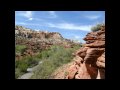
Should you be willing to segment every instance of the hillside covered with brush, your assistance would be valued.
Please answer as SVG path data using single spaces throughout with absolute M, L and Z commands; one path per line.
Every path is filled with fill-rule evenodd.
M 73 57 L 72 55 L 72 51 L 73 52 L 81 46 L 79 43 L 76 43 L 71 40 L 63 38 L 61 34 L 56 32 L 49 32 L 37 31 L 26 28 L 22 26 L 15 26 L 15 77 L 18 78 L 24 79 L 28 79 L 28 77 L 20 77 L 26 73 L 33 73 L 31 74 L 30 74 L 29 78 L 41 79 L 50 78 L 50 76 L 54 71 L 56 69 L 64 64 L 65 64 L 71 61 Z M 32 67 L 36 67 L 35 69 Z

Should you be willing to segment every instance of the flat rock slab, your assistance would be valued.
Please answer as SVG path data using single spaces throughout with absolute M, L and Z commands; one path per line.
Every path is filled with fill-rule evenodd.
M 17 79 L 28 79 L 34 74 L 32 73 L 27 73 L 23 75 L 19 78 Z

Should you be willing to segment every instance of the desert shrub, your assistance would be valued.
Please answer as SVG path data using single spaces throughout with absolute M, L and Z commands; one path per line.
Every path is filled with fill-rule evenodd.
M 65 48 L 61 46 L 52 46 L 49 50 L 43 51 L 41 55 L 43 62 L 43 63 L 39 65 L 39 66 L 36 70 L 35 72 L 34 70 L 34 75 L 30 78 L 35 79 L 48 79 L 52 73 L 56 69 L 64 64 L 65 64 L 71 61 L 73 57 L 72 55 L 72 51 L 73 52 L 77 49 L 81 47 L 77 46 L 76 46 L 72 48 Z M 47 57 L 48 54 L 49 57 Z
M 16 75 L 15 77 L 17 78 L 27 72 L 27 68 L 33 67 L 38 64 L 39 61 L 43 61 L 44 62 L 40 64 L 36 71 L 34 71 L 34 76 L 33 74 L 32 78 L 37 78 L 35 79 L 39 78 L 43 79 L 44 78 L 49 78 L 52 72 L 56 69 L 64 64 L 65 64 L 71 61 L 73 57 L 72 55 L 72 51 L 73 52 L 81 47 L 78 45 L 79 46 L 75 46 L 72 48 L 63 48 L 65 47 L 55 45 L 55 46 L 50 47 L 48 50 L 41 51 L 38 55 L 31 57 L 32 56 L 28 56 L 21 59 L 23 60 L 15 61 L 15 75 Z
M 35 70 L 36 75 L 35 73 L 34 76 L 32 78 L 44 79 L 49 77 L 50 74 L 54 71 L 55 67 L 51 61 L 50 60 L 48 61 L 44 61 L 44 63 L 40 65 L 36 71 Z
M 29 66 L 25 63 L 23 62 L 25 61 L 16 61 L 15 64 L 15 78 L 17 78 L 28 71 L 26 71 L 28 67 Z
M 22 72 L 21 72 L 19 68 L 16 68 L 15 71 L 15 77 L 16 79 L 24 73 Z
M 16 45 L 15 48 L 15 52 L 17 53 L 21 53 L 25 50 L 23 49 L 26 49 L 26 46 L 24 45 Z
M 28 64 L 26 63 L 20 63 L 19 66 L 20 71 L 26 73 L 28 71 L 26 71 L 28 67 Z
M 38 63 L 40 60 L 40 59 L 36 57 L 32 57 L 28 56 L 29 57 L 25 57 L 18 61 L 15 61 L 15 74 L 16 72 L 15 77 L 17 78 L 23 74 L 27 72 L 27 68 L 29 68 L 33 67 L 38 64 Z
M 27 63 L 29 68 L 33 67 L 38 64 L 39 60 L 39 59 L 35 57 L 36 58 L 30 58 L 26 60 L 26 64 Z
M 94 32 L 100 30 L 102 25 L 104 25 L 104 23 L 100 23 L 102 24 L 97 24 L 97 25 L 92 27 L 91 30 Z

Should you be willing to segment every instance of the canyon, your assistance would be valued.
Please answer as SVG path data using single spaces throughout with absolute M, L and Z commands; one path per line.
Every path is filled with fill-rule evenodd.
M 73 58 L 72 61 L 66 64 L 66 63 L 57 69 L 51 74 L 49 79 L 105 79 L 105 25 L 102 25 L 99 31 L 93 31 L 89 33 L 88 33 L 84 39 L 87 42 L 81 46 L 79 49 L 72 53 Z M 76 43 L 68 39 L 63 38 L 61 34 L 57 32 L 50 32 L 40 31 L 36 31 L 22 27 L 23 26 L 15 26 L 15 45 L 26 45 L 26 48 L 20 53 L 16 52 L 16 57 L 15 55 L 16 60 L 21 60 L 22 57 L 29 56 L 33 56 L 42 51 L 45 50 L 49 49 L 52 45 L 63 46 L 65 50 L 67 48 L 72 48 L 77 45 L 80 45 L 80 43 Z

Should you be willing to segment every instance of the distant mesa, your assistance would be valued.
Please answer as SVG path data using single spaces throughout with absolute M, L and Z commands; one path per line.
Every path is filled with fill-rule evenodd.
M 48 38 L 61 39 L 63 38 L 61 34 L 57 32 L 53 32 L 43 31 L 38 30 L 40 31 L 36 31 L 31 29 L 25 28 L 26 27 L 16 25 L 15 28 L 15 34 L 16 36 L 20 36 L 26 38 L 40 38 L 38 39 L 44 38 Z

